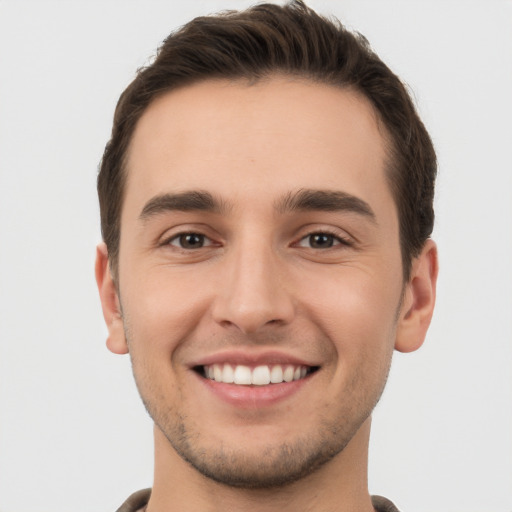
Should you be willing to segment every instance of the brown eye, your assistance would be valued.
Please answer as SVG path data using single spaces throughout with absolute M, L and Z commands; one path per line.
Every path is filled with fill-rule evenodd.
M 332 235 L 324 233 L 316 233 L 309 235 L 309 243 L 310 247 L 317 249 L 329 248 L 333 246 L 336 238 Z
M 326 232 L 318 232 L 316 233 L 312 233 L 306 236 L 299 241 L 298 246 L 308 248 L 317 249 L 328 249 L 337 246 L 351 246 L 350 242 L 340 236 Z
M 183 233 L 178 235 L 169 241 L 169 244 L 183 249 L 198 249 L 211 244 L 210 240 L 204 235 L 196 233 Z

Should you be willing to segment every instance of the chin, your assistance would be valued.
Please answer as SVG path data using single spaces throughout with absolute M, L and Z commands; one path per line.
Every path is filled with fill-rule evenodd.
M 165 415 L 158 417 L 152 415 L 158 428 L 178 456 L 206 478 L 229 487 L 252 489 L 264 489 L 285 487 L 310 475 L 344 451 L 370 413 L 349 423 L 341 421 L 333 423 L 324 422 L 323 426 L 295 435 L 287 435 L 285 439 L 278 439 L 268 432 L 264 435 L 229 436 L 217 438 L 204 432 L 204 424 L 200 427 L 191 425 L 175 416 Z
M 328 462 L 345 448 L 348 441 L 338 439 L 336 443 L 323 440 L 299 439 L 292 443 L 284 443 L 276 446 L 268 445 L 252 449 L 250 454 L 245 448 L 235 449 L 228 449 L 220 444 L 217 448 L 206 449 L 190 443 L 181 437 L 182 442 L 176 443 L 172 437 L 169 441 L 178 455 L 202 475 L 216 482 L 231 487 L 254 489 L 264 489 L 281 487 L 289 485 L 307 476 Z

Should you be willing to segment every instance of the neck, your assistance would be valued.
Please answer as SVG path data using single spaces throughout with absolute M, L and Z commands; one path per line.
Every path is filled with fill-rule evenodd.
M 367 484 L 367 468 L 370 418 L 362 426 L 342 452 L 308 476 L 298 481 L 279 488 L 261 489 L 251 489 L 235 488 L 218 483 L 204 476 L 186 462 L 177 454 L 159 429 L 155 426 L 155 464 L 154 485 L 146 512 L 223 512 L 231 510 L 251 510 L 251 512 L 284 512 L 300 510 L 330 512 L 373 512 Z

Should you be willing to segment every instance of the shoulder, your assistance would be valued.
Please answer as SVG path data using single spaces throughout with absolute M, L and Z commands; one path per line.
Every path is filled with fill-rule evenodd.
M 381 496 L 372 496 L 372 504 L 376 512 L 399 512 L 395 505 L 388 499 Z
M 129 496 L 129 498 L 118 508 L 116 512 L 136 512 L 138 511 L 147 505 L 151 493 L 151 489 L 147 488 L 136 492 Z
M 116 512 L 136 512 L 143 508 L 148 503 L 151 492 L 151 489 L 147 488 L 136 492 L 129 496 L 129 498 L 118 508 Z M 395 505 L 389 500 L 381 496 L 372 496 L 372 504 L 376 511 L 377 512 L 399 512 Z

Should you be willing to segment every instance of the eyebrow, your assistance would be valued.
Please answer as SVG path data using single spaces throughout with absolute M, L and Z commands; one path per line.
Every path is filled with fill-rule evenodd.
M 274 203 L 274 208 L 281 214 L 297 211 L 325 211 L 330 212 L 349 211 L 367 217 L 376 224 L 376 216 L 368 203 L 357 197 L 341 191 L 329 190 L 301 189 L 295 192 L 290 192 Z M 144 206 L 139 216 L 140 220 L 145 221 L 152 217 L 166 212 L 179 211 L 201 211 L 215 213 L 224 213 L 229 209 L 228 204 L 221 200 L 217 199 L 208 191 L 193 190 L 179 193 L 166 193 L 151 198 Z
M 221 201 L 216 199 L 213 195 L 205 191 L 195 191 L 187 191 L 179 193 L 168 193 L 159 195 L 152 198 L 147 202 L 140 213 L 139 218 L 144 221 L 152 217 L 166 212 L 175 211 L 202 211 L 216 213 L 223 213 L 227 208 L 226 204 Z
M 282 213 L 286 213 L 296 211 L 322 211 L 333 212 L 346 211 L 355 213 L 369 218 L 372 222 L 376 223 L 376 217 L 374 212 L 368 203 L 357 197 L 341 191 L 329 190 L 301 189 L 296 192 L 288 194 L 276 203 L 276 210 Z

